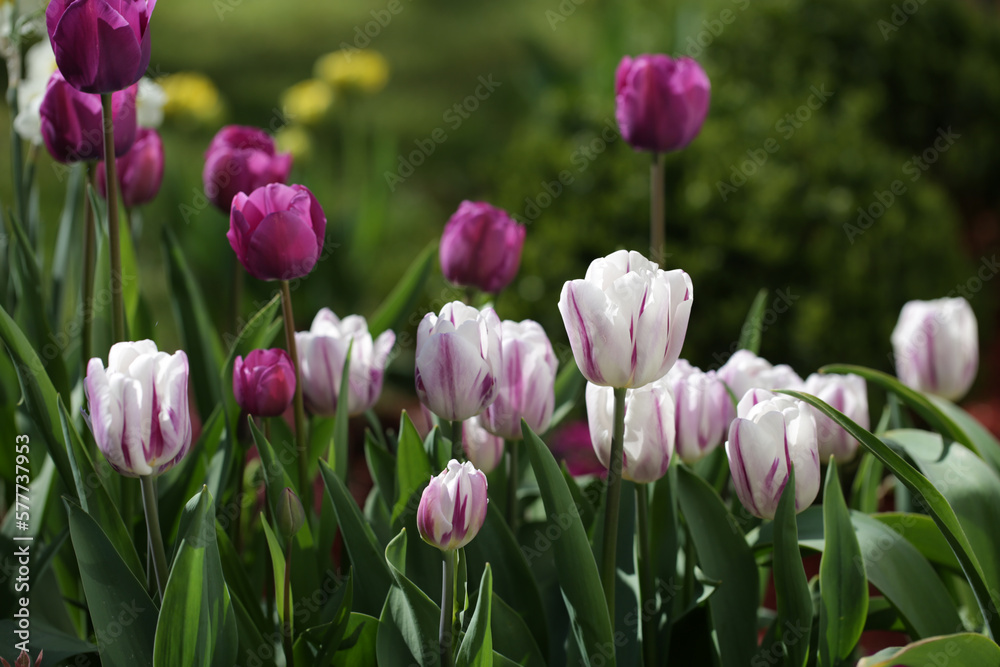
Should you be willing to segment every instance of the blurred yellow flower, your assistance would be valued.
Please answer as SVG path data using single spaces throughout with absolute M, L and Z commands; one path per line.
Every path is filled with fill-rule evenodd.
M 309 79 L 297 83 L 285 90 L 281 97 L 282 104 L 285 114 L 292 120 L 298 123 L 313 124 L 322 119 L 332 106 L 334 99 L 334 92 L 326 82 L 316 79 Z
M 188 118 L 204 124 L 212 124 L 221 120 L 224 112 L 224 105 L 219 92 L 214 83 L 204 74 L 197 72 L 179 72 L 162 77 L 158 82 L 166 95 L 166 101 L 163 110 L 165 116 Z
M 301 126 L 302 125 L 287 125 L 278 130 L 275 136 L 275 140 L 277 147 L 280 152 L 284 152 L 291 153 L 294 159 L 298 161 L 303 161 L 308 159 L 312 153 L 312 138 L 307 129 Z
M 335 88 L 347 91 L 358 91 L 370 94 L 378 93 L 386 84 L 389 76 L 389 63 L 379 52 L 372 50 L 344 49 L 325 54 L 317 60 L 314 70 L 317 77 L 324 80 Z

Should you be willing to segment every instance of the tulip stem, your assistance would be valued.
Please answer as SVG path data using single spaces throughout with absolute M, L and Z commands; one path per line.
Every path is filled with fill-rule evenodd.
M 281 280 L 283 316 L 287 347 L 296 375 L 296 385 L 294 395 L 295 430 L 298 466 L 299 486 L 299 493 L 302 498 L 305 507 L 310 507 L 312 502 L 308 476 L 306 425 L 303 397 L 301 371 L 295 338 L 295 329 L 290 288 L 287 280 Z
M 155 572 L 159 594 L 162 603 L 165 592 L 168 576 L 168 570 L 158 513 L 154 478 L 150 476 L 140 476 L 143 498 L 143 504 L 147 527 L 149 541 L 152 547 L 153 555 L 153 565 Z
M 664 263 L 665 227 L 664 157 L 663 153 L 653 153 L 650 172 L 650 191 L 651 195 L 650 206 L 650 257 L 662 268 Z
M 656 625 L 654 617 L 655 605 L 650 545 L 650 529 L 648 513 L 648 484 L 635 484 L 635 490 L 638 545 L 637 559 L 640 589 L 640 607 L 642 623 L 642 643 L 645 667 L 657 667 L 656 654 Z
M 507 447 L 509 458 L 508 485 L 508 524 L 511 531 L 516 537 L 517 533 L 517 527 L 519 516 L 517 498 L 517 492 L 519 487 L 518 452 L 518 442 L 514 440 L 507 440 Z
M 125 341 L 125 324 L 122 281 L 121 247 L 118 208 L 118 180 L 117 180 L 111 93 L 101 94 L 104 131 L 104 159 L 106 173 L 107 207 L 107 221 L 109 236 L 111 271 L 112 323 L 113 342 Z
M 465 460 L 463 444 L 463 420 L 448 421 L 450 422 L 450 431 L 449 435 L 452 447 L 452 458 L 461 461 Z
M 287 540 L 283 589 L 283 629 L 282 633 L 284 649 L 286 658 L 286 665 L 290 666 L 294 665 L 293 636 L 290 596 L 290 580 L 293 538 L 289 537 Z
M 454 609 L 454 597 L 456 562 L 457 552 L 452 550 L 443 551 L 442 591 L 441 616 L 439 626 L 439 644 L 442 667 L 452 667 L 453 663 L 452 642 L 452 620 Z
M 610 455 L 606 489 L 605 508 L 605 528 L 603 538 L 603 551 L 601 565 L 601 576 L 610 618 L 614 624 L 616 569 L 616 554 L 619 514 L 623 448 L 626 388 L 616 388 L 614 390 L 615 407 L 614 420 L 614 429 Z
M 93 305 L 93 287 L 95 267 L 95 225 L 94 212 L 90 197 L 84 196 L 84 247 L 82 288 L 83 316 L 81 338 L 82 365 L 85 369 L 91 355 L 92 343 Z M 91 178 L 92 166 L 89 162 L 86 167 L 87 190 L 91 187 Z

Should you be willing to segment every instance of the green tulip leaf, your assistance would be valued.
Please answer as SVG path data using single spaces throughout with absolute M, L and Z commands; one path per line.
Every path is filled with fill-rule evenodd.
M 856 667 L 926 667 L 930 665 L 946 665 L 950 667 L 983 667 L 1000 664 L 1000 647 L 988 638 L 982 635 L 970 633 L 959 633 L 922 640 L 901 648 L 886 649 L 873 656 L 861 659 Z
M 386 330 L 395 329 L 404 324 L 408 314 L 413 311 L 427 278 L 430 274 L 434 258 L 438 250 L 438 241 L 433 241 L 426 246 L 409 267 L 399 282 L 369 320 L 369 330 L 373 339 Z
M 809 655 L 809 640 L 812 627 L 813 607 L 808 580 L 805 573 L 798 541 L 795 507 L 795 469 L 790 467 L 788 478 L 777 507 L 774 520 L 775 528 L 773 573 L 777 602 L 776 640 L 784 646 L 785 664 L 790 667 L 803 667 Z
M 399 519 L 405 513 L 415 513 L 417 509 L 411 500 L 417 490 L 427 485 L 434 473 L 430 461 L 418 432 L 408 414 L 404 411 L 401 418 L 400 430 L 396 460 L 396 482 L 398 486 L 398 497 L 392 512 L 392 521 L 394 526 L 399 525 Z
M 377 664 L 376 644 L 379 627 L 378 619 L 360 613 L 352 612 L 348 621 L 344 637 L 338 650 L 333 656 L 332 667 L 369 667 Z
M 491 667 L 493 663 L 493 644 L 491 628 L 492 588 L 492 572 L 488 563 L 483 572 L 476 604 L 468 629 L 459 648 L 457 660 L 457 665 L 472 667 Z
M 758 292 L 753 301 L 741 330 L 737 349 L 745 349 L 755 354 L 759 353 L 762 338 L 763 324 L 763 317 L 769 292 L 766 288 L 762 288 Z

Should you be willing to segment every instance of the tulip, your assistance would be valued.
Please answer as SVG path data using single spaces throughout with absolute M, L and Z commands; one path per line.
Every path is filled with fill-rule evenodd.
M 660 153 L 680 150 L 689 144 L 700 131 L 708 110 L 710 94 L 710 83 L 704 71 L 696 61 L 686 57 L 675 60 L 664 54 L 623 57 L 616 71 L 616 116 L 623 138 L 635 149 Z
M 125 89 L 139 81 L 149 65 L 151 49 L 149 23 L 156 0 L 51 0 L 46 11 L 47 30 L 59 68 L 71 85 L 85 93 L 109 93 Z
M 569 423 L 557 430 L 548 439 L 548 445 L 554 457 L 558 461 L 564 462 L 573 477 L 589 475 L 603 476 L 607 473 L 607 469 L 596 456 L 591 437 L 588 423 L 580 420 Z
M 290 405 L 294 394 L 296 383 L 296 375 L 289 354 L 281 349 L 258 349 L 250 352 L 245 359 L 241 356 L 236 357 L 233 373 L 233 391 L 237 403 L 246 414 L 263 417 L 272 417 L 282 415 Z
M 32 667 L 31 658 L 27 651 L 22 650 L 18 657 L 14 663 L 14 667 Z M 34 667 L 41 667 L 44 651 L 40 651 L 34 663 Z M 12 667 L 5 659 L 1 658 L 0 657 L 0 663 L 5 667 Z
M 468 419 L 481 413 L 496 400 L 499 386 L 498 377 L 501 371 L 501 324 L 493 308 L 485 308 L 481 311 L 457 301 L 445 305 L 438 316 L 429 312 L 420 323 L 417 333 L 415 381 L 419 400 L 440 418 L 456 421 Z
M 864 429 L 870 428 L 866 383 L 864 379 L 856 375 L 832 375 L 811 374 L 806 381 L 804 391 L 817 397 L 844 414 Z M 814 409 L 813 414 L 816 421 L 819 453 L 821 462 L 826 464 L 833 455 L 837 463 L 845 463 L 853 458 L 859 446 L 859 442 L 831 418 Z
M 968 302 L 961 297 L 923 301 L 911 301 L 905 304 L 891 336 L 898 378 L 908 387 L 956 402 L 964 397 L 975 379 L 979 360 L 977 320 Z
M 439 252 L 442 271 L 448 280 L 457 285 L 472 286 L 486 292 L 498 293 L 512 281 L 518 271 L 526 231 L 524 226 L 517 223 L 504 211 L 484 202 L 463 201 L 446 225 L 441 239 Z
M 432 479 L 424 491 L 418 506 L 416 522 L 420 533 L 425 542 L 443 551 L 452 551 L 462 548 L 476 536 L 485 521 L 488 503 L 486 475 L 469 462 L 461 463 L 452 458 L 444 471 Z
M 483 425 L 489 432 L 509 440 L 518 440 L 522 439 L 521 420 L 524 419 L 533 431 L 540 434 L 547 430 L 554 408 L 554 386 L 558 363 L 549 340 L 541 326 L 537 322 L 526 320 L 520 323 L 511 321 L 502 322 L 501 329 L 503 362 L 500 367 L 498 393 L 495 402 L 490 405 L 481 416 Z
M 167 101 L 166 92 L 159 83 L 147 77 L 143 77 L 138 83 L 136 101 L 137 123 L 140 128 L 144 127 L 154 129 L 160 127 L 163 121 L 164 113 L 164 107 Z
M 768 389 L 802 389 L 804 384 L 800 376 L 788 365 L 773 366 L 766 360 L 747 350 L 738 350 L 731 357 L 718 371 L 718 377 L 726 383 L 736 397 L 742 397 L 750 390 L 755 388 Z
M 733 402 L 725 385 L 714 371 L 703 372 L 681 358 L 664 378 L 673 398 L 675 419 L 676 452 L 685 463 L 692 464 L 713 450 L 724 441 L 730 423 L 736 414 Z
M 664 271 L 637 252 L 620 250 L 604 258 L 593 260 L 584 279 L 569 281 L 563 287 L 558 304 L 568 335 L 576 363 L 587 380 L 598 385 L 622 388 L 643 386 L 663 377 L 678 359 L 685 338 L 693 297 L 693 287 L 690 277 L 682 270 Z
M 261 280 L 288 280 L 308 275 L 317 262 L 325 237 L 326 220 L 324 212 L 311 192 L 303 185 L 268 184 L 253 191 L 249 196 L 241 192 L 233 198 L 230 225 L 227 237 L 239 260 L 250 274 Z
M 291 154 L 277 154 L 273 139 L 263 131 L 252 127 L 230 125 L 222 128 L 215 136 L 206 152 L 203 179 L 204 190 L 209 200 L 224 213 L 230 212 L 233 199 L 240 192 L 248 194 L 261 187 L 273 183 L 285 183 L 292 165 Z
M 368 49 L 343 49 L 321 56 L 316 62 L 314 69 L 315 75 L 338 90 L 349 93 L 355 91 L 370 94 L 380 91 L 387 83 L 389 76 L 389 63 L 379 52 Z
M 328 308 L 322 308 L 315 317 L 309 331 L 294 334 L 299 352 L 304 395 L 310 410 L 318 415 L 333 416 L 336 412 L 340 395 L 343 369 L 349 346 L 351 353 L 347 398 L 349 415 L 358 415 L 370 409 L 377 401 L 381 393 L 386 365 L 395 341 L 395 333 L 386 330 L 373 341 L 364 317 L 351 315 L 341 320 Z
M 186 354 L 181 350 L 172 355 L 158 351 L 152 340 L 114 344 L 110 350 L 107 370 L 99 357 L 88 362 L 85 386 L 90 412 L 90 422 L 96 443 L 113 469 L 126 476 L 157 476 L 168 470 L 185 456 L 191 445 L 192 429 L 188 398 L 189 365 Z
M 55 72 L 50 78 L 39 108 L 42 138 L 49 152 L 56 161 L 63 163 L 98 160 L 104 158 L 102 102 L 99 95 L 81 92 L 68 83 L 60 72 Z M 121 157 L 127 153 L 135 141 L 137 127 L 135 110 L 136 88 L 132 87 L 112 94 L 112 115 L 114 126 L 115 155 Z
M 626 392 L 622 478 L 639 483 L 648 483 L 661 478 L 667 471 L 675 445 L 674 405 L 666 380 L 661 380 Z M 614 396 L 611 388 L 588 383 L 585 396 L 591 437 L 595 452 L 606 468 L 610 468 L 610 458 L 613 429 Z
M 738 417 L 730 425 L 726 450 L 737 495 L 746 509 L 756 517 L 773 519 L 781 496 L 788 479 L 790 466 L 795 466 L 795 512 L 801 512 L 813 503 L 819 491 L 820 469 L 815 420 L 810 409 L 803 403 L 785 396 L 774 396 L 754 404 L 746 396 L 737 406 Z
M 473 466 L 487 474 L 493 471 L 502 458 L 504 451 L 504 439 L 489 432 L 481 423 L 482 415 L 478 417 L 467 421 L 463 424 L 462 437 L 462 444 L 464 453 Z
M 276 510 L 276 522 L 280 532 L 285 539 L 289 540 L 296 535 L 305 523 L 305 511 L 299 498 L 291 488 L 285 487 L 279 498 Z
M 159 135 L 155 130 L 139 127 L 133 147 L 123 156 L 117 159 L 117 171 L 121 194 L 126 207 L 135 207 L 152 201 L 158 192 L 162 183 L 164 163 L 163 144 Z M 106 176 L 103 161 L 98 166 L 96 173 L 98 190 L 106 199 Z
M 50 43 L 46 37 L 43 40 L 29 48 L 25 55 L 25 64 L 26 74 L 17 86 L 18 112 L 13 122 L 13 127 L 21 138 L 35 145 L 42 145 L 40 108 L 51 76 L 56 70 L 55 57 Z

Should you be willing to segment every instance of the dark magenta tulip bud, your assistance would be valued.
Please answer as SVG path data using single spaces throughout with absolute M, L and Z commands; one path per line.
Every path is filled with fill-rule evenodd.
M 59 69 L 69 83 L 79 90 L 88 93 L 109 93 L 125 89 L 138 82 L 149 66 L 151 48 L 149 22 L 156 0 L 51 0 L 46 11 L 47 30 Z
M 657 54 L 623 58 L 616 71 L 616 116 L 623 138 L 635 149 L 656 152 L 668 152 L 682 149 L 692 141 L 700 130 L 708 110 L 710 95 L 710 82 L 700 65 L 691 58 L 683 57 L 675 60 L 665 55 Z
M 120 191 L 126 207 L 134 207 L 153 201 L 160 188 L 163 177 L 164 162 L 163 143 L 161 137 L 155 130 L 148 128 L 139 128 L 132 148 L 124 155 L 116 159 L 116 164 Z M 106 197 L 106 176 L 103 160 L 98 166 L 96 173 L 98 189 L 102 197 Z
M 285 183 L 292 165 L 292 156 L 286 153 L 277 155 L 274 140 L 262 130 L 252 127 L 231 125 L 222 128 L 215 136 L 206 152 L 203 174 L 203 182 L 206 195 L 215 206 L 225 213 L 230 211 L 233 198 L 240 192 L 248 194 L 265 185 L 272 183 Z
M 251 415 L 265 417 L 272 417 L 282 415 L 291 403 L 296 387 L 296 375 L 289 354 L 281 349 L 258 349 L 250 352 L 245 359 L 238 355 L 234 363 L 233 378 L 233 390 L 235 398 L 241 409 Z
M 103 159 L 103 123 L 101 99 L 99 95 L 81 92 L 68 83 L 60 72 L 56 71 L 49 80 L 40 108 L 42 138 L 49 152 L 55 160 L 64 163 L 99 160 Z M 115 155 L 120 157 L 127 153 L 135 141 L 137 125 L 135 108 L 137 87 L 133 86 L 112 95 L 112 115 L 114 126 Z
M 484 202 L 463 201 L 446 225 L 441 240 L 439 252 L 441 267 L 446 278 L 456 285 L 473 286 L 485 292 L 498 293 L 512 281 L 518 270 L 526 231 L 524 226 L 517 223 L 504 211 Z
M 251 275 L 261 280 L 289 280 L 307 275 L 315 265 L 324 242 L 326 219 L 322 208 L 309 190 L 301 185 L 270 184 L 254 190 L 249 196 L 241 192 L 235 196 L 232 203 L 230 227 L 227 237 L 239 260 Z

